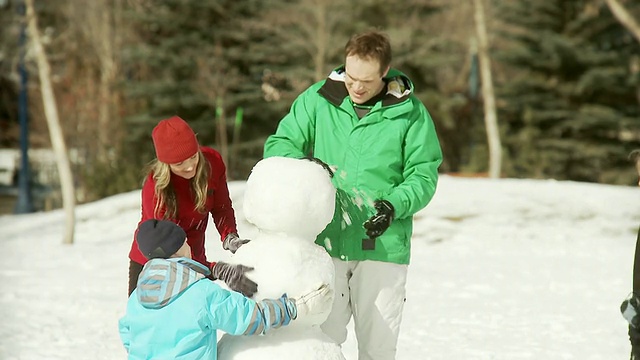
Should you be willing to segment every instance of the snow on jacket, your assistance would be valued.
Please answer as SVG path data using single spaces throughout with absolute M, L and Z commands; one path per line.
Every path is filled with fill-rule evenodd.
M 344 66 L 333 71 L 328 78 L 313 85 L 300 95 L 293 103 L 290 111 L 279 124 L 276 132 L 267 139 L 264 149 L 264 157 L 276 156 L 301 157 L 310 154 L 337 168 L 333 181 L 338 190 L 336 211 L 333 220 L 318 237 L 316 242 L 327 249 L 331 256 L 347 260 L 372 260 L 408 264 L 410 257 L 410 240 L 412 232 L 412 216 L 427 205 L 435 193 L 438 177 L 437 170 L 442 161 L 442 154 L 432 119 L 423 104 L 413 95 L 413 85 L 405 75 L 392 68 L 385 79 L 388 91 L 385 97 L 374 105 L 369 113 L 360 119 L 354 109 L 344 83 Z M 374 214 L 373 201 L 378 199 L 388 200 L 395 207 L 395 218 L 389 229 L 376 240 L 375 250 L 362 250 L 362 241 L 366 236 L 363 226 L 364 221 Z
M 190 180 L 171 173 L 171 182 L 177 197 L 178 211 L 175 219 L 167 219 L 179 225 L 187 235 L 187 241 L 192 251 L 192 258 L 209 268 L 211 264 L 207 261 L 205 251 L 205 231 L 207 227 L 209 214 L 211 214 L 222 241 L 229 233 L 237 233 L 235 216 L 227 185 L 225 166 L 220 154 L 213 149 L 204 146 L 200 148 L 210 168 L 206 205 L 204 213 L 199 213 L 195 208 L 194 196 L 190 187 Z M 162 218 L 166 209 L 161 209 L 158 215 L 154 214 L 156 201 L 155 184 L 152 174 L 149 174 L 144 183 L 142 191 L 142 216 L 138 225 L 146 220 L 156 218 Z M 129 255 L 130 259 L 140 264 L 146 264 L 146 259 L 139 250 L 134 235 L 134 238 Z
M 216 359 L 217 349 L 217 329 L 233 335 L 256 335 L 263 334 L 270 329 L 286 325 L 296 316 L 296 309 L 293 301 L 284 297 L 277 300 L 264 300 L 257 303 L 239 293 L 224 289 L 215 283 L 205 278 L 210 271 L 202 265 L 188 258 L 173 258 L 169 259 L 152 259 L 145 264 L 138 281 L 137 287 L 128 300 L 126 314 L 119 320 L 119 330 L 121 339 L 129 355 L 129 359 Z

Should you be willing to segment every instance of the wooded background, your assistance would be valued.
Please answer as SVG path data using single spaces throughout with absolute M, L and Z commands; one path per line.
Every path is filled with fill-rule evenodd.
M 217 0 L 35 0 L 35 6 L 42 38 L 51 66 L 54 91 L 67 147 L 77 154 L 73 164 L 74 181 L 85 202 L 141 187 L 145 165 L 154 158 L 150 132 L 158 121 L 176 114 L 190 122 L 202 144 L 217 148 L 226 158 L 230 180 L 243 180 L 262 155 L 262 144 L 288 109 L 295 96 L 343 62 L 343 46 L 351 34 L 374 27 L 390 34 L 394 55 L 392 64 L 413 79 L 418 97 L 425 103 L 435 122 L 444 152 L 443 173 L 481 174 L 488 172 L 488 151 L 476 51 L 477 44 L 472 0 Z M 638 181 L 626 155 L 640 145 L 640 41 L 614 17 L 604 0 L 484 0 L 502 153 L 502 177 L 543 178 L 629 185 Z M 0 148 L 19 148 L 18 98 L 19 86 L 20 32 L 25 23 L 18 0 L 0 0 Z M 27 45 L 30 148 L 51 148 L 34 57 Z M 636 20 L 640 18 L 640 1 L 619 1 Z

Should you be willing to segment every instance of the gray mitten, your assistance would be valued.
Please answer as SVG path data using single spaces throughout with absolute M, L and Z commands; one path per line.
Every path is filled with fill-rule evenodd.
M 246 272 L 253 270 L 253 268 L 239 264 L 234 265 L 223 262 L 217 262 L 211 269 L 212 275 L 215 279 L 219 279 L 225 282 L 230 289 L 241 293 L 247 297 L 252 297 L 257 291 L 257 284 L 245 275 Z
M 251 241 L 248 239 L 241 239 L 237 234 L 233 233 L 229 233 L 225 238 L 222 245 L 225 250 L 229 250 L 230 251 L 234 254 L 241 246 Z

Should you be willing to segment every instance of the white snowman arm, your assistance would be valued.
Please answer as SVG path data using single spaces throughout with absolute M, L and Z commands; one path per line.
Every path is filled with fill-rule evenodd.
M 326 284 L 322 284 L 320 287 L 297 298 L 288 298 L 285 293 L 281 298 L 275 300 L 271 299 L 265 299 L 257 303 L 256 309 L 252 315 L 252 323 L 247 329 L 244 335 L 262 334 L 272 328 L 276 328 L 287 325 L 292 320 L 312 314 L 318 314 L 330 311 L 333 301 L 333 290 Z

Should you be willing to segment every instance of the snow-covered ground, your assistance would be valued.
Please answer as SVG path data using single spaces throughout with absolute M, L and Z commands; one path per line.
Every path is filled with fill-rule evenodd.
M 430 205 L 416 216 L 407 298 L 397 356 L 399 360 L 428 359 L 529 359 L 544 360 L 561 359 L 598 360 L 627 358 L 629 351 L 625 322 L 619 313 L 619 304 L 631 290 L 631 273 L 636 235 L 640 219 L 640 188 L 545 180 L 473 179 L 442 176 L 436 196 Z M 0 217 L 0 359 L 124 359 L 126 355 L 118 337 L 117 320 L 124 312 L 127 295 L 128 254 L 134 229 L 139 219 L 139 190 L 80 206 L 77 210 L 76 240 L 74 245 L 62 245 L 63 215 L 61 211 Z M 250 238 L 254 231 L 243 219 L 241 205 L 245 182 L 231 182 L 230 189 L 239 222 L 240 235 Z M 219 245 L 214 227 L 210 226 L 208 232 L 208 258 L 223 259 L 229 256 Z M 356 342 L 352 333 L 343 348 L 347 360 L 357 360 Z

